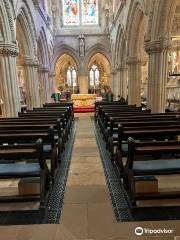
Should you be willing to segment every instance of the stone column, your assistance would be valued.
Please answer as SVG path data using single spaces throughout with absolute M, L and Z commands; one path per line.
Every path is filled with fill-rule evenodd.
M 50 72 L 49 75 L 49 101 L 50 103 L 52 101 L 51 97 L 52 93 L 57 92 L 58 89 L 56 88 L 59 87 L 55 85 L 57 85 L 55 81 L 55 76 L 57 75 L 53 72 Z
M 84 73 L 83 73 L 79 75 L 78 80 L 79 86 L 80 94 L 88 94 L 88 86 L 89 88 L 88 83 L 88 76 Z
M 128 71 L 128 104 L 136 104 L 136 106 L 140 106 L 141 104 L 141 61 L 136 57 L 130 57 L 127 59 Z
M 17 44 L 9 43 L 0 43 L 0 97 L 2 100 L 3 104 L 1 105 L 3 118 L 4 117 L 15 117 L 18 115 L 18 111 L 20 111 L 20 95 L 18 85 L 16 70 L 16 57 L 18 54 L 18 49 L 16 45 Z
M 117 100 L 118 92 L 118 85 L 117 87 L 118 82 L 117 84 L 118 78 L 117 80 L 118 76 L 117 78 L 117 72 L 114 68 L 114 70 L 112 70 L 111 75 L 111 82 L 110 86 L 112 90 L 113 96 L 114 96 L 113 99 L 114 101 Z
M 27 105 L 28 109 L 33 109 L 33 107 L 39 107 L 40 105 L 39 87 L 38 74 L 37 70 L 38 68 L 38 64 L 36 60 L 29 58 L 31 57 L 26 56 L 25 59 L 25 70 L 26 80 L 25 84 L 26 86 L 26 91 Z
M 119 95 L 124 98 L 126 99 L 127 97 L 127 69 L 129 69 L 125 66 L 120 66 L 119 69 Z
M 113 90 L 112 88 L 114 96 L 114 101 L 117 100 L 118 100 L 118 96 L 120 92 L 120 84 L 119 86 L 120 82 L 120 72 L 118 66 L 115 71 L 112 73 L 113 81 Z
M 46 67 L 43 67 L 39 68 L 39 86 L 40 100 L 40 104 L 42 107 L 44 103 L 49 101 L 50 99 L 49 100 L 49 96 L 51 93 L 50 89 L 49 76 L 49 69 Z
M 149 56 L 148 78 L 148 107 L 151 109 L 152 113 L 160 113 L 165 111 L 166 97 L 166 86 L 168 75 L 168 51 L 170 48 L 170 41 L 166 38 L 162 38 L 164 39 L 155 40 L 150 42 L 146 42 L 145 44 L 145 48 Z

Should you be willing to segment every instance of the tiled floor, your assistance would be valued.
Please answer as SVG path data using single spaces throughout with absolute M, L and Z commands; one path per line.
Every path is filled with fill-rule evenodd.
M 80 239 L 93 240 L 134 240 L 138 239 L 145 240 L 157 239 L 169 240 L 173 240 L 175 236 L 180 236 L 180 221 L 159 222 L 121 223 L 117 223 L 115 219 L 107 188 L 103 170 L 93 130 L 93 127 L 90 118 L 91 114 L 80 114 L 74 147 L 73 151 L 71 164 L 67 183 L 64 201 L 64 205 L 61 218 L 61 224 L 57 225 L 35 225 L 0 227 L 0 240 L 37 240 L 76 240 Z M 134 232 L 136 227 L 140 227 L 148 229 L 170 229 L 174 230 L 174 234 L 144 234 L 141 236 L 136 236 Z

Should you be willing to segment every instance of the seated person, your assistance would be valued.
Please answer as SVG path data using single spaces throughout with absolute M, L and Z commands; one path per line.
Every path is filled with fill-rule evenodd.
M 125 98 L 119 96 L 121 95 L 118 95 L 118 96 L 118 101 L 123 104 L 123 103 L 127 103 L 126 102 Z
M 58 102 L 59 101 L 60 103 L 61 95 L 60 93 L 53 93 L 51 96 L 51 98 L 55 101 L 53 102 Z

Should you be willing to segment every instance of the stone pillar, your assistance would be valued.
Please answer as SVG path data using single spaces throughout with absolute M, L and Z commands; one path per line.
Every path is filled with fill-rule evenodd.
M 57 87 L 58 87 L 55 81 L 55 77 L 57 75 L 53 72 L 50 72 L 49 75 L 49 100 L 47 101 L 51 102 L 52 101 L 51 97 L 52 93 L 57 92 L 58 91 Z
M 112 73 L 113 81 L 113 90 L 112 88 L 114 96 L 114 101 L 117 100 L 118 100 L 118 96 L 120 92 L 120 84 L 119 86 L 120 82 L 120 73 L 119 68 L 115 68 L 117 69 Z
M 26 89 L 27 107 L 29 109 L 33 109 L 33 107 L 39 107 L 40 105 L 39 87 L 38 75 L 37 68 L 38 70 L 38 65 L 36 60 L 32 59 L 31 58 L 26 56 L 25 59 L 25 67 L 26 83 L 25 81 Z
M 161 38 L 163 39 L 155 40 L 150 42 L 146 42 L 145 44 L 145 48 L 149 56 L 148 78 L 148 106 L 151 110 L 152 113 L 160 113 L 165 111 L 166 97 L 166 86 L 168 75 L 168 52 L 170 48 L 170 41 L 166 38 Z
M 81 94 L 87 94 L 88 92 L 88 86 L 89 88 L 88 83 L 88 76 L 85 74 L 80 74 L 78 78 L 79 87 L 80 93 Z
M 51 94 L 50 87 L 51 87 L 49 81 L 49 69 L 46 67 L 42 67 L 40 68 L 39 69 L 39 85 L 40 101 L 40 105 L 43 106 L 43 104 L 50 101 L 49 96 Z
M 128 71 L 128 104 L 136 104 L 136 106 L 140 106 L 141 104 L 141 61 L 136 57 L 130 57 L 127 59 Z
M 0 97 L 2 100 L 2 106 L 1 104 L 3 118 L 4 117 L 15 117 L 18 115 L 18 111 L 20 111 L 20 95 L 18 85 L 16 70 L 16 57 L 18 54 L 18 49 L 16 45 L 17 44 L 9 43 L 0 43 Z
M 120 66 L 119 69 L 119 95 L 124 98 L 126 99 L 127 97 L 127 69 L 129 69 L 125 66 Z
M 117 81 L 118 81 L 117 77 L 118 79 L 117 75 L 117 71 L 115 70 L 114 69 L 111 73 L 111 82 L 110 87 L 112 91 L 113 95 L 113 99 L 114 101 L 117 100 L 118 92 L 118 90 L 117 83 L 118 85 Z

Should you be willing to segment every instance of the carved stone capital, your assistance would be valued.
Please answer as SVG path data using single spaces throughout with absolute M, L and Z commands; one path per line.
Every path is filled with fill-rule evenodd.
M 39 7 L 39 0 L 32 0 L 34 5 L 36 8 Z
M 148 54 L 152 53 L 156 53 L 161 52 L 165 50 L 169 50 L 171 47 L 171 41 L 167 38 L 161 38 L 156 40 L 150 41 L 145 41 L 145 42 L 144 46 L 146 51 Z
M 116 69 L 112 69 L 111 74 L 112 76 L 116 74 L 117 70 L 116 72 Z
M 24 58 L 24 62 L 25 66 L 29 66 L 33 67 L 38 68 L 39 64 L 37 59 L 32 59 L 31 57 L 27 56 Z
M 135 65 L 140 64 L 141 65 L 142 64 L 142 60 L 140 59 L 136 56 L 131 56 L 127 58 L 126 63 L 129 65 Z
M 41 73 L 49 73 L 49 69 L 46 67 L 40 67 L 39 70 Z
M 11 56 L 16 57 L 18 55 L 19 51 L 19 50 L 16 44 L 10 43 L 0 43 L 0 55 L 7 56 Z
M 51 78 L 53 78 L 57 75 L 55 73 L 51 72 L 49 72 L 49 77 Z
M 118 69 L 120 71 L 124 71 L 128 69 L 126 65 L 125 66 L 121 65 L 120 65 Z

